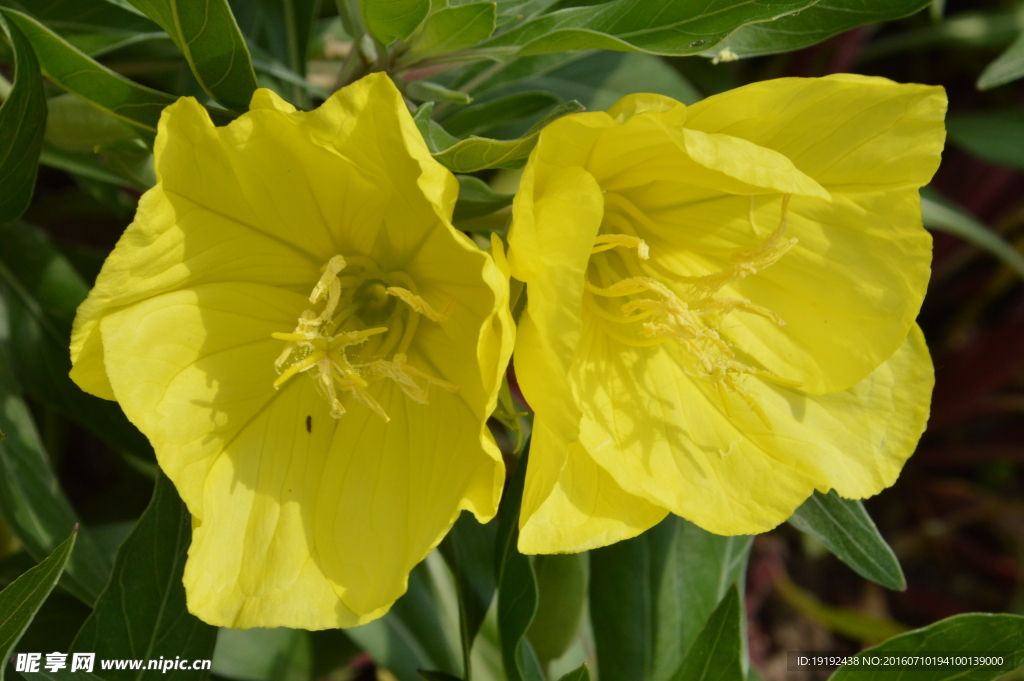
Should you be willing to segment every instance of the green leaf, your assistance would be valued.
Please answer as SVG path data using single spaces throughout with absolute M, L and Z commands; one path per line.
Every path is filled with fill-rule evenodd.
M 950 140 L 976 156 L 990 162 L 1014 168 L 1018 170 L 1024 170 L 1024 111 L 1015 108 L 990 110 L 952 116 L 947 119 L 947 130 Z
M 588 665 L 584 664 L 577 669 L 567 673 L 560 678 L 559 681 L 590 681 L 591 677 Z
M 832 605 L 824 603 L 813 594 L 801 588 L 784 575 L 779 575 L 774 581 L 775 592 L 794 609 L 810 620 L 830 631 L 852 640 L 867 644 L 874 643 L 907 631 L 907 627 L 887 617 L 869 614 L 859 609 Z
M 898 560 L 880 533 L 860 501 L 840 498 L 833 490 L 826 494 L 815 491 L 796 511 L 788 522 L 799 530 L 815 538 L 852 569 L 863 577 L 891 589 L 901 591 L 906 589 L 906 582 Z
M 131 128 L 113 115 L 89 103 L 72 93 L 65 93 L 51 98 L 46 102 L 48 113 L 46 124 L 45 141 L 54 146 L 69 152 L 93 152 L 96 146 L 108 144 L 120 139 L 129 139 L 135 136 Z
M 684 2 L 676 0 L 612 0 L 597 5 L 567 8 L 539 16 L 482 44 L 481 48 L 497 54 L 521 56 L 582 49 L 603 49 L 623 51 L 638 51 L 671 56 L 680 56 L 703 52 L 716 45 L 737 29 L 748 24 L 773 20 L 813 5 L 815 0 L 783 0 L 771 3 L 754 3 L 743 0 L 725 0 L 711 4 Z
M 709 52 L 710 56 L 722 57 L 730 54 L 736 57 L 747 57 L 798 50 L 822 42 L 828 38 L 856 27 L 871 23 L 890 21 L 914 14 L 930 4 L 930 0 L 823 0 L 797 14 L 783 17 L 775 21 L 750 25 L 740 29 L 724 41 L 716 50 Z
M 5 270 L 0 266 L 0 427 L 9 437 L 0 443 L 0 515 L 32 557 L 40 561 L 55 550 L 61 540 L 79 524 L 79 519 L 64 494 L 49 464 L 27 405 L 20 396 L 20 389 L 10 370 L 10 351 L 8 346 L 12 329 L 8 324 L 15 319 L 10 314 L 9 300 L 3 275 Z M 82 530 L 78 539 L 78 550 L 73 554 L 64 579 L 64 586 L 76 596 L 88 604 L 94 603 L 105 585 L 110 571 L 110 565 L 96 543 Z
M 271 56 L 300 77 L 306 74 L 308 47 L 319 3 L 313 0 L 235 0 L 231 4 L 231 8 L 243 33 L 268 52 Z
M 553 94 L 543 91 L 529 91 L 499 97 L 477 105 L 464 108 L 445 118 L 443 122 L 444 127 L 453 135 L 462 136 L 479 133 L 538 114 L 543 111 L 559 104 L 562 100 Z
M 655 587 L 656 609 L 653 678 L 658 681 L 670 678 L 697 637 L 705 623 L 725 596 L 731 584 L 738 583 L 742 595 L 748 559 L 753 538 L 749 536 L 721 536 L 710 533 L 685 520 L 670 515 L 663 523 L 670 529 L 660 536 L 664 543 L 664 565 L 656 574 L 659 578 Z M 651 541 L 658 540 L 659 535 L 653 534 Z
M 743 640 L 743 630 L 739 590 L 734 582 L 730 587 L 726 595 L 710 617 L 691 647 L 672 681 L 745 681 L 742 658 Z
M 3 342 L 8 348 L 15 377 L 29 396 L 39 403 L 53 408 L 95 434 L 143 470 L 155 466 L 152 449 L 145 437 L 127 420 L 117 403 L 104 400 L 85 393 L 69 379 L 70 364 L 69 351 L 71 323 L 77 308 L 88 292 L 88 287 L 68 260 L 56 251 L 40 231 L 24 224 L 13 223 L 0 228 L 0 242 L 5 245 L 0 251 L 0 300 L 6 306 L 11 332 Z M 79 538 L 79 552 L 85 543 Z M 61 527 L 61 537 L 68 530 Z
M 549 662 L 563 655 L 575 639 L 580 623 L 587 592 L 587 581 L 586 568 L 582 554 L 536 555 L 533 565 L 539 592 L 537 611 L 528 631 L 527 635 L 542 665 L 546 666 Z
M 975 219 L 965 210 L 953 204 L 933 191 L 922 192 L 921 206 L 923 222 L 928 227 L 940 230 L 958 237 L 996 257 L 1021 277 L 1024 278 L 1024 255 L 1000 235 Z
M 599 670 L 602 677 L 626 681 L 647 681 L 651 679 L 656 628 L 656 597 L 660 574 L 664 567 L 670 538 L 675 529 L 670 519 L 636 538 L 623 541 L 590 552 L 589 604 Z
M 453 213 L 453 222 L 477 218 L 511 205 L 514 195 L 494 192 L 490 186 L 476 177 L 465 175 L 457 176 L 460 187 L 459 196 Z
M 426 102 L 419 107 L 414 116 L 414 121 L 432 154 L 440 151 L 458 143 L 460 140 L 446 131 L 443 127 L 430 117 L 435 106 L 435 102 Z
M 424 101 L 438 101 L 449 102 L 459 104 L 469 104 L 473 99 L 466 93 L 456 90 L 452 90 L 433 82 L 422 80 L 409 82 L 406 88 L 406 95 L 413 100 Z
M 407 39 L 427 15 L 431 6 L 430 0 L 359 0 L 363 22 L 371 34 L 383 45 L 389 45 L 396 39 Z
M 138 84 L 114 72 L 87 56 L 55 33 L 28 15 L 5 9 L 3 15 L 19 27 L 28 38 L 38 58 L 44 74 L 59 87 L 78 96 L 139 130 L 150 140 L 154 137 L 158 120 L 164 107 L 175 102 L 176 97 Z M 231 121 L 232 115 L 227 112 L 209 109 L 215 123 L 222 124 Z
M 433 153 L 433 157 L 455 173 L 468 173 L 491 168 L 513 168 L 521 166 L 532 150 L 542 129 L 551 122 L 565 115 L 580 111 L 583 107 L 578 102 L 573 101 L 561 104 L 540 120 L 521 137 L 513 140 L 495 140 L 472 136 Z M 434 132 L 433 141 L 438 142 L 438 135 Z
M 860 60 L 865 61 L 904 51 L 938 47 L 945 48 L 968 48 L 981 49 L 1002 48 L 1012 43 L 1024 28 L 1024 4 L 1010 11 L 989 11 L 961 12 L 937 24 L 929 25 L 874 40 L 861 51 Z
M 409 54 L 402 60 L 409 65 L 421 57 L 454 52 L 472 46 L 489 38 L 494 31 L 496 23 L 496 10 L 497 6 L 495 2 L 474 2 L 471 3 L 444 8 L 430 14 L 411 42 Z
M 71 652 L 95 652 L 98 659 L 186 659 L 211 659 L 216 638 L 216 628 L 202 622 L 188 612 L 182 578 L 192 532 L 192 518 L 169 479 L 159 473 L 151 502 L 131 533 L 118 550 L 109 587 L 104 592 L 72 644 Z M 106 681 L 145 681 L 149 679 L 205 679 L 210 674 L 208 670 L 102 670 L 98 668 L 93 671 Z
M 407 591 L 395 604 L 387 615 L 366 625 L 346 630 L 346 634 L 371 656 L 377 664 L 386 668 L 400 681 L 419 681 L 418 669 L 433 669 L 455 674 L 459 663 L 447 637 L 441 617 L 445 610 L 434 575 L 437 566 L 444 570 L 443 560 L 433 554 L 411 571 Z
M 1023 31 L 1007 50 L 985 68 L 977 82 L 978 89 L 987 90 L 1024 77 L 1024 33 Z
M 743 583 L 752 538 L 748 536 L 725 537 L 709 533 L 683 519 L 670 515 L 658 525 L 638 537 L 591 552 L 590 587 L 590 610 L 600 671 L 622 681 L 669 681 L 677 671 L 685 655 L 733 583 Z
M 79 153 L 67 151 L 48 145 L 44 144 L 39 160 L 39 164 L 64 171 L 77 176 L 122 187 L 139 188 L 139 185 L 106 168 L 95 154 Z
M 460 633 L 463 657 L 463 678 L 471 678 L 470 655 L 473 643 L 486 615 L 495 591 L 494 558 L 497 523 L 479 524 L 470 512 L 463 512 L 441 544 L 439 549 L 454 577 L 459 607 Z M 463 180 L 460 176 L 460 186 Z
M 273 629 L 256 628 L 247 630 L 219 629 L 213 656 L 212 673 L 230 679 L 243 679 L 247 681 L 305 681 L 311 678 L 313 649 L 310 634 L 306 631 L 281 627 Z
M 120 3 L 107 0 L 0 0 L 0 5 L 29 14 L 57 31 L 69 33 L 74 32 L 99 32 L 121 34 L 140 32 L 152 32 L 157 30 L 157 26 L 140 13 L 132 9 L 127 9 Z
M 167 32 L 184 56 L 203 91 L 226 108 L 238 111 L 247 111 L 252 94 L 258 86 L 250 55 L 237 23 L 226 0 L 129 0 L 131 4 L 143 12 Z
M 963 652 L 984 656 L 995 655 L 1005 657 L 1002 666 L 968 667 L 962 666 L 902 667 L 898 673 L 900 681 L 991 681 L 1024 664 L 1024 655 L 1019 651 L 1024 650 L 1024 617 L 1004 614 L 964 614 L 945 619 L 927 627 L 893 637 L 878 645 L 861 651 L 856 657 L 862 658 L 891 653 L 910 654 L 927 654 L 931 653 L 947 655 Z M 847 664 L 839 669 L 830 677 L 830 681 L 881 681 L 893 678 L 892 667 Z
M 461 679 L 453 675 L 442 672 L 435 671 L 419 670 L 419 675 L 428 681 L 461 681 Z
M 64 541 L 43 561 L 23 574 L 0 593 L 0 681 L 3 681 L 7 661 L 12 651 L 57 583 L 66 566 L 75 544 L 76 532 L 74 532 Z
M 518 460 L 516 469 L 506 487 L 498 517 L 498 525 L 495 558 L 495 570 L 497 574 L 498 594 L 497 610 L 499 633 L 503 664 L 508 681 L 542 681 L 544 676 L 534 650 L 525 636 L 534 618 L 538 605 L 538 586 L 529 558 L 517 550 L 519 514 L 528 462 L 528 452 Z M 606 678 L 616 678 L 610 675 Z
M 16 219 L 23 213 L 30 203 L 34 190 L 38 160 L 46 123 L 46 104 L 38 61 L 27 39 L 16 25 L 11 24 L 7 26 L 15 57 L 15 71 L 13 87 L 0 109 L 0 224 Z

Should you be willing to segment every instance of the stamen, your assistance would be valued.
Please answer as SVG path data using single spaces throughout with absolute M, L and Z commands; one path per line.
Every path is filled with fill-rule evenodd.
M 417 378 L 456 393 L 459 387 L 408 365 L 406 353 L 415 335 L 420 315 L 438 323 L 446 320 L 454 310 L 455 298 L 450 299 L 443 310 L 437 311 L 419 296 L 412 278 L 401 272 L 391 272 L 383 276 L 378 265 L 366 256 L 344 257 L 336 254 L 322 269 L 322 275 L 310 294 L 309 301 L 314 305 L 326 300 L 319 314 L 312 310 L 304 310 L 291 333 L 273 332 L 270 337 L 287 343 L 275 363 L 279 375 L 272 385 L 278 389 L 297 374 L 312 371 L 316 390 L 329 402 L 332 418 L 339 418 L 347 412 L 338 395 L 344 391 L 379 415 L 386 423 L 390 420 L 381 405 L 369 392 L 369 378 L 389 378 L 395 381 L 407 396 L 422 404 L 427 404 L 427 392 L 416 383 Z M 408 307 L 382 306 L 388 295 L 399 298 Z M 362 346 L 355 364 L 347 355 L 348 347 Z M 391 310 L 385 325 L 359 329 L 359 325 L 380 321 Z M 354 268 L 358 275 L 338 275 L 345 268 Z M 338 329 L 355 324 L 355 329 L 343 331 Z M 404 285 L 386 287 L 385 282 Z M 383 359 L 394 351 L 392 360 Z
M 700 249 L 702 253 L 726 256 L 731 264 L 718 273 L 697 277 L 686 277 L 671 271 L 651 258 L 646 242 L 640 238 L 630 221 L 634 220 L 658 236 L 665 236 L 665 227 L 657 224 L 624 197 L 611 192 L 606 195 L 606 206 L 621 213 L 605 212 L 604 229 L 612 228 L 621 233 L 608 233 L 597 236 L 591 251 L 593 267 L 585 280 L 584 308 L 597 316 L 608 335 L 619 342 L 636 347 L 650 346 L 671 340 L 679 344 L 695 362 L 691 369 L 685 369 L 690 375 L 710 380 L 719 394 L 725 413 L 731 417 L 729 394 L 734 393 L 753 411 L 767 428 L 772 428 L 770 419 L 743 383 L 748 376 L 793 389 L 801 384 L 739 362 L 732 348 L 705 319 L 711 313 L 747 312 L 763 317 L 780 326 L 785 322 L 773 311 L 741 298 L 714 298 L 714 294 L 725 285 L 755 273 L 775 263 L 797 243 L 796 239 L 785 239 L 791 195 L 783 195 L 779 224 L 773 232 L 754 246 L 738 249 Z M 619 315 L 605 308 L 600 299 L 626 298 Z M 620 326 L 638 323 L 646 339 L 632 337 L 619 331 Z M 663 275 L 672 281 L 690 283 L 684 295 L 662 282 Z M 636 248 L 638 257 L 635 261 L 622 252 L 606 253 L 618 247 Z M 755 201 L 751 197 L 749 219 L 755 233 L 759 232 L 754 217 Z
M 599 235 L 595 240 L 595 244 L 591 250 L 591 254 L 595 254 L 601 252 L 617 247 L 636 248 L 640 259 L 646 261 L 649 257 L 649 249 L 645 241 L 635 236 L 616 234 Z
M 392 286 L 387 288 L 387 293 L 398 298 L 407 304 L 416 312 L 435 322 L 441 322 L 446 321 L 454 310 L 455 302 L 455 298 L 450 298 L 443 309 L 439 311 L 434 310 L 423 298 L 404 288 Z

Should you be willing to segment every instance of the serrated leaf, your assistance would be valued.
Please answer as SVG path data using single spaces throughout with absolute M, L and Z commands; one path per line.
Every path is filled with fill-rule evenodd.
M 170 481 L 161 472 L 158 476 L 151 502 L 128 537 L 118 551 L 109 588 L 104 592 L 72 644 L 71 652 L 95 652 L 98 659 L 139 659 L 154 660 L 158 658 L 211 659 L 216 638 L 216 628 L 202 622 L 188 612 L 182 578 L 191 537 L 192 518 Z M 200 680 L 209 677 L 209 670 L 103 670 L 98 668 L 93 671 L 105 681 L 144 681 L 154 679 Z
M 445 8 L 430 14 L 410 44 L 408 56 L 404 58 L 404 63 L 412 63 L 422 57 L 453 52 L 472 46 L 489 38 L 494 31 L 496 23 L 497 7 L 496 2 L 474 2 Z
M 535 145 L 542 129 L 557 118 L 580 111 L 583 107 L 578 102 L 572 101 L 558 106 L 543 118 L 521 137 L 513 140 L 495 140 L 473 136 L 455 143 L 433 154 L 433 157 L 455 173 L 469 173 L 492 168 L 514 168 L 522 165 Z M 432 138 L 437 141 L 438 137 L 435 133 Z
M 462 645 L 463 677 L 467 679 L 471 678 L 470 655 L 473 643 L 486 615 L 495 591 L 494 557 L 497 523 L 479 524 L 470 512 L 463 512 L 439 547 L 454 577 L 458 598 L 460 621 L 460 637 Z M 460 187 L 463 180 L 460 176 Z
M 133 6 L 140 10 L 167 32 L 184 56 L 203 91 L 226 108 L 238 111 L 247 111 L 252 94 L 258 86 L 250 55 L 237 23 L 226 0 L 129 0 Z
M 3 15 L 24 32 L 37 56 L 43 72 L 54 83 L 66 91 L 75 93 L 83 99 L 131 125 L 151 141 L 155 135 L 157 123 L 163 108 L 176 101 L 177 97 L 140 85 L 114 72 L 87 56 L 51 30 L 28 15 L 5 9 Z M 224 125 L 234 117 L 227 112 L 209 109 L 214 121 Z
M 0 681 L 4 680 L 4 674 L 10 654 L 57 583 L 66 566 L 75 544 L 76 532 L 72 532 L 46 559 L 20 576 L 0 593 Z
M 770 3 L 753 3 L 743 0 L 725 0 L 721 2 L 700 4 L 673 0 L 613 0 L 596 5 L 567 8 L 539 16 L 482 44 L 480 48 L 505 53 L 509 57 L 542 54 L 569 50 L 598 49 L 645 52 L 670 56 L 680 56 L 703 52 L 716 45 L 737 29 L 749 24 L 773 20 L 813 5 L 815 0 L 786 0 Z
M 802 532 L 815 538 L 852 569 L 863 577 L 891 589 L 901 591 L 906 588 L 906 582 L 898 560 L 880 533 L 860 501 L 840 498 L 833 490 L 826 494 L 815 491 L 795 512 L 788 522 Z
M 1019 651 L 1024 650 L 1024 617 L 1016 615 L 971 613 L 947 618 L 927 627 L 895 636 L 874 647 L 868 648 L 857 654 L 858 658 L 882 656 L 892 653 L 923 655 L 931 653 L 947 656 L 963 651 L 982 656 L 1000 655 L 1004 657 L 1004 665 L 970 666 L 910 666 L 899 669 L 899 680 L 907 681 L 990 681 L 1001 677 L 1024 664 L 1024 655 Z M 830 677 L 829 681 L 881 681 L 893 678 L 892 667 L 846 664 Z
M 732 584 L 721 602 L 712 614 L 691 647 L 675 675 L 672 681 L 745 681 L 742 659 L 743 632 L 739 590 L 736 584 Z
M 835 35 L 865 24 L 895 20 L 918 12 L 929 4 L 931 0 L 823 0 L 797 14 L 782 17 L 775 21 L 749 25 L 742 28 L 730 36 L 715 50 L 708 53 L 712 56 L 719 55 L 727 49 L 737 57 L 747 57 L 798 50 L 821 42 Z
M 396 39 L 407 39 L 428 14 L 431 4 L 430 0 L 359 0 L 362 19 L 369 32 L 383 45 L 389 45 Z
M 519 514 L 528 462 L 528 452 L 520 457 L 516 469 L 506 487 L 498 517 L 498 525 L 495 558 L 495 571 L 497 575 L 498 597 L 497 611 L 500 644 L 504 669 L 508 681 L 542 681 L 544 676 L 538 659 L 525 635 L 533 620 L 538 607 L 538 588 L 536 578 L 528 558 L 517 550 Z
M 13 86 L 8 96 L 0 108 L 0 225 L 19 217 L 29 205 L 34 191 L 38 160 L 45 129 L 47 111 L 41 74 L 36 56 L 29 42 L 17 25 L 7 25 L 15 57 L 15 70 Z
M 975 219 L 965 210 L 953 204 L 936 193 L 930 191 L 922 195 L 921 202 L 923 223 L 928 227 L 954 235 L 996 257 L 1024 280 L 1024 255 L 1003 237 Z

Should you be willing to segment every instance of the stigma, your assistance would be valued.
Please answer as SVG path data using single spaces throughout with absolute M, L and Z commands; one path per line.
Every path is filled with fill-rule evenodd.
M 406 396 L 421 404 L 429 404 L 427 389 L 420 382 L 454 392 L 460 391 L 457 386 L 429 374 L 409 364 L 408 351 L 414 340 L 422 317 L 433 323 L 443 323 L 450 316 L 456 301 L 452 299 L 439 311 L 420 296 L 412 279 L 401 271 L 384 272 L 372 259 L 362 256 L 335 255 L 321 269 L 322 274 L 309 296 L 311 307 L 299 315 L 294 331 L 272 333 L 272 338 L 287 342 L 274 364 L 279 375 L 272 385 L 277 390 L 298 374 L 310 373 L 318 392 L 330 403 L 331 417 L 339 419 L 347 412 L 342 400 L 347 394 L 388 422 L 390 418 L 370 390 L 371 384 L 384 380 L 394 381 Z

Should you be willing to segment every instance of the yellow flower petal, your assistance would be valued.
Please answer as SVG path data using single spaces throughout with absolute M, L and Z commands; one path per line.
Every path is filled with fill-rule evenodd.
M 523 175 L 531 182 L 514 203 L 510 255 L 514 273 L 528 284 L 528 303 L 516 349 L 517 375 L 545 443 L 531 457 L 522 525 L 538 551 L 572 550 L 609 540 L 613 532 L 568 500 L 568 479 L 607 474 L 618 489 L 617 512 L 599 516 L 622 519 L 660 506 L 717 533 L 762 532 L 784 520 L 815 489 L 835 489 L 845 496 L 866 497 L 891 484 L 923 430 L 931 387 L 931 364 L 914 321 L 927 285 L 931 239 L 921 225 L 917 190 L 934 172 L 941 151 L 945 102 L 941 89 L 843 75 L 817 80 L 784 79 L 747 86 L 689 107 L 653 95 L 627 96 L 602 117 L 600 113 L 566 116 L 545 129 Z M 568 223 L 565 211 L 540 217 L 539 202 L 571 204 L 574 190 L 535 182 L 546 168 L 589 173 L 604 199 L 600 228 L 590 244 L 553 239 Z M 549 263 L 573 262 L 576 273 L 584 251 L 590 256 L 578 281 L 550 285 Z M 568 362 L 570 387 L 558 385 Z
M 627 491 L 682 516 L 714 533 L 730 535 L 763 532 L 782 522 L 816 489 L 824 491 L 834 488 L 844 497 L 870 497 L 894 482 L 905 460 L 911 455 L 927 420 L 933 376 L 930 358 L 921 333 L 915 326 L 906 342 L 893 357 L 852 388 L 825 396 L 810 396 L 751 377 L 743 386 L 768 419 L 766 425 L 741 397 L 730 393 L 725 402 L 709 381 L 689 376 L 673 345 L 624 349 L 598 330 L 587 330 L 584 343 L 586 358 L 576 371 L 580 393 L 586 395 L 581 440 L 592 457 Z
M 616 483 L 614 478 L 594 461 L 578 441 L 567 444 L 537 420 L 531 439 L 531 456 L 525 484 L 520 520 L 519 550 L 526 554 L 573 552 L 588 550 L 636 536 L 658 523 L 667 515 L 667 510 L 626 492 Z M 554 463 L 564 458 L 561 470 L 554 470 Z
M 787 78 L 755 83 L 717 95 L 690 106 L 687 126 L 705 132 L 733 135 L 785 154 L 799 168 L 831 191 L 862 192 L 924 186 L 937 169 L 945 137 L 943 122 L 947 104 L 943 88 L 916 84 L 900 84 L 883 78 L 846 74 L 811 79 Z
M 438 544 L 463 508 L 485 521 L 494 515 L 505 477 L 501 456 L 486 427 L 512 347 L 514 328 L 508 308 L 508 281 L 493 260 L 449 223 L 459 184 L 430 155 L 400 95 L 386 75 L 374 74 L 336 93 L 315 112 L 299 112 L 267 90 L 255 93 L 251 111 L 224 128 L 215 128 L 196 102 L 184 98 L 164 112 L 156 145 L 157 186 L 142 198 L 138 214 L 107 262 L 75 324 L 72 377 L 90 391 L 116 400 L 154 446 L 158 459 L 194 516 L 194 535 L 185 577 L 189 608 L 204 620 L 224 627 L 351 627 L 381 616 L 405 590 L 408 571 Z
M 568 441 L 575 440 L 579 422 L 579 412 L 571 398 L 568 374 L 581 329 L 579 310 L 582 306 L 583 280 L 591 245 L 597 232 L 602 208 L 602 195 L 592 176 L 578 167 L 564 170 L 538 164 L 524 175 L 516 201 L 530 204 L 536 224 L 560 224 L 562 229 L 531 232 L 526 221 L 510 237 L 510 259 L 513 275 L 521 279 L 536 274 L 529 282 L 534 292 L 520 321 L 515 356 L 518 379 L 534 410 L 544 412 L 547 425 Z
M 798 239 L 795 245 L 776 263 L 722 287 L 719 297 L 746 300 L 776 313 L 784 325 L 761 315 L 730 313 L 719 328 L 736 351 L 780 377 L 797 382 L 806 393 L 823 394 L 850 387 L 893 354 L 901 344 L 920 309 L 930 274 L 931 238 L 920 222 L 920 202 L 915 188 L 851 196 L 837 193 L 831 202 L 795 196 L 788 207 L 786 237 Z M 681 276 L 708 276 L 730 267 L 730 253 L 762 243 L 779 223 L 781 199 L 755 199 L 755 232 L 749 217 L 751 198 L 739 196 L 708 197 L 698 190 L 669 193 L 652 187 L 641 191 L 618 193 L 634 206 L 644 206 L 643 216 L 650 226 L 641 233 L 651 247 L 652 259 L 667 266 Z M 618 197 L 606 199 L 610 206 Z

